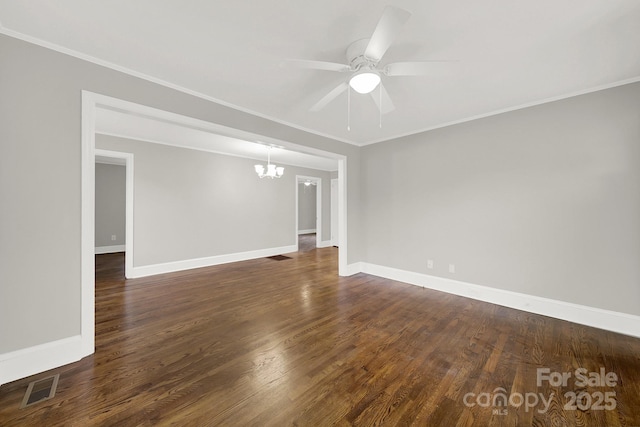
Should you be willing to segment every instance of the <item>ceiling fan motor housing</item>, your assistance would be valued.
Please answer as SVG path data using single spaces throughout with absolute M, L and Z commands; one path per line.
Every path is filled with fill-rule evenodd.
M 373 69 L 378 62 L 373 60 L 365 57 L 364 53 L 369 43 L 369 39 L 360 39 L 350 44 L 346 52 L 346 56 L 347 60 L 350 65 L 352 70 L 356 71 L 365 66 Z

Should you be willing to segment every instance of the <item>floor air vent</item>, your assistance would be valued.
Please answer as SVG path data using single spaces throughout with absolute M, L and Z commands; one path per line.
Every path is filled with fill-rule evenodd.
M 284 255 L 275 255 L 277 256 L 271 256 L 266 258 L 277 261 L 281 261 L 283 260 L 290 259 L 292 258 Z
M 21 405 L 20 408 L 22 408 L 50 399 L 54 397 L 58 382 L 59 374 L 39 380 L 30 383 Z

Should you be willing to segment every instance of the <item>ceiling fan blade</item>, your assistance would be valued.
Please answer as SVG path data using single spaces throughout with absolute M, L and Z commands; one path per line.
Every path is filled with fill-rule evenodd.
M 342 82 L 337 86 L 310 108 L 310 111 L 315 112 L 320 110 L 346 90 L 348 88 L 348 84 L 346 82 Z
M 435 60 L 431 61 L 402 62 L 391 63 L 384 67 L 383 73 L 388 76 L 413 76 L 426 75 L 432 73 L 434 69 L 434 63 L 454 62 L 456 61 L 440 60 Z
M 302 68 L 321 70 L 329 71 L 344 72 L 350 71 L 350 67 L 349 65 L 330 62 L 310 60 L 294 59 L 288 59 L 287 62 L 297 67 Z
M 386 6 L 373 34 L 365 50 L 364 54 L 365 58 L 375 62 L 380 61 L 387 50 L 393 42 L 411 15 L 411 13 L 403 9 L 393 6 Z
M 372 97 L 378 108 L 382 114 L 386 114 L 394 110 L 395 107 L 388 93 L 381 82 L 378 89 L 373 91 L 370 93 Z

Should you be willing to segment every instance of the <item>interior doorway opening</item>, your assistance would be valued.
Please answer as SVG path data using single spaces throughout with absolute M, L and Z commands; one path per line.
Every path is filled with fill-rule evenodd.
M 322 191 L 323 193 L 322 179 L 318 177 L 296 175 L 296 234 L 298 237 L 298 251 L 305 249 L 312 244 L 314 248 L 322 246 L 320 244 L 323 240 Z
M 96 255 L 111 254 L 125 254 L 119 256 L 113 255 L 114 259 L 123 259 L 124 278 L 131 278 L 133 270 L 133 154 L 106 150 L 95 149 L 95 191 L 94 195 L 95 213 L 95 225 L 94 230 Z
M 82 196 L 81 217 L 81 327 L 80 332 L 81 336 L 79 353 L 82 357 L 94 353 L 95 335 L 95 207 L 94 199 L 95 187 L 96 124 L 98 113 L 106 111 L 121 111 L 128 117 L 148 117 L 158 121 L 173 123 L 188 129 L 196 129 L 249 141 L 259 141 L 263 144 L 271 144 L 314 156 L 334 159 L 338 165 L 340 250 L 338 256 L 338 274 L 345 276 L 351 272 L 347 262 L 347 159 L 344 155 L 232 128 L 135 103 L 87 91 L 82 91 L 82 143 L 81 192 Z M 127 157 L 127 218 L 125 242 L 125 277 L 133 277 L 134 272 L 133 227 L 133 155 L 121 152 Z

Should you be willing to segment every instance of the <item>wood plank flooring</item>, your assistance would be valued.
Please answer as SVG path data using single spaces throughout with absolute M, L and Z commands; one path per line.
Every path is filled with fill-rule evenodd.
M 346 278 L 337 277 L 337 248 L 316 249 L 304 239 L 300 251 L 281 261 L 262 259 L 124 281 L 122 253 L 96 256 L 96 353 L 82 361 L 0 387 L 0 426 L 140 426 L 163 425 L 196 426 L 368 426 L 381 425 L 460 426 L 640 426 L 640 339 L 599 330 L 362 274 Z M 58 391 L 53 399 L 19 410 L 28 382 L 59 372 Z M 598 374 L 601 368 L 618 376 L 615 386 L 583 385 L 574 374 L 579 367 Z M 548 368 L 551 379 L 557 379 L 554 372 L 571 374 L 566 385 L 537 382 L 538 368 Z M 578 398 L 572 411 L 572 393 Z

